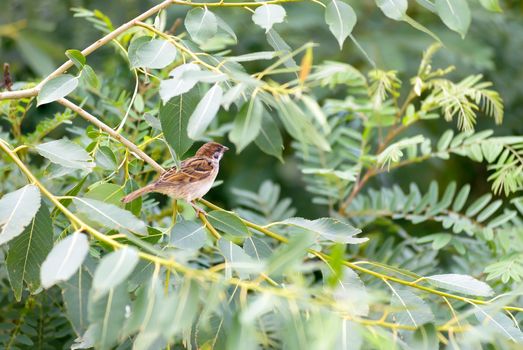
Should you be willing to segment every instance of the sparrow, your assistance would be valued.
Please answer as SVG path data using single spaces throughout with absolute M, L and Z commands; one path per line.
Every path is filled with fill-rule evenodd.
M 219 170 L 219 163 L 228 147 L 215 142 L 208 142 L 199 148 L 195 155 L 182 161 L 179 167 L 174 167 L 162 173 L 158 180 L 129 194 L 121 199 L 123 203 L 127 203 L 147 193 L 154 192 L 165 194 L 175 199 L 183 199 L 195 207 L 194 200 L 202 198 L 211 188 L 215 180 Z

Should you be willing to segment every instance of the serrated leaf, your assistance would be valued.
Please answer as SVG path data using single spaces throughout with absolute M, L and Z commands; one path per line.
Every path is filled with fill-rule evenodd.
M 187 63 L 179 66 L 174 69 L 169 73 L 170 79 L 160 81 L 160 88 L 159 92 L 162 99 L 163 103 L 165 103 L 173 97 L 178 96 L 187 92 L 193 88 L 198 82 L 198 80 L 193 78 L 188 74 L 183 74 L 191 71 L 201 71 L 200 66 L 193 63 Z
M 40 285 L 40 267 L 53 246 L 53 230 L 49 211 L 45 203 L 41 203 L 40 207 L 31 222 L 20 235 L 11 241 L 6 261 L 6 266 L 8 273 L 10 283 L 17 301 L 20 301 L 23 288 L 23 282 L 25 282 L 31 292 L 35 292 Z
M 418 296 L 409 290 L 401 288 L 393 288 L 392 293 L 391 304 L 392 308 L 401 310 L 393 313 L 394 321 L 399 324 L 405 324 L 415 326 L 417 327 L 423 324 L 434 320 L 434 315 L 428 305 Z
M 1 245 L 20 235 L 31 222 L 40 207 L 41 199 L 40 193 L 38 189 L 35 185 L 27 185 L 17 190 L 9 193 L 3 196 L 0 200 L 0 245 Z
M 472 277 L 467 275 L 455 274 L 442 274 L 440 275 L 434 275 L 426 277 L 425 279 L 432 284 L 438 287 L 444 288 L 453 291 L 468 295 L 483 296 L 489 296 L 493 294 L 493 291 L 489 285 Z
M 285 9 L 281 5 L 268 4 L 257 7 L 252 16 L 253 22 L 262 28 L 266 30 L 266 33 L 271 29 L 274 24 L 283 22 L 286 15 Z
M 93 282 L 93 286 L 96 298 L 104 296 L 108 291 L 121 283 L 131 274 L 139 260 L 138 252 L 135 248 L 128 246 L 106 255 L 100 262 L 95 272 Z
M 206 8 L 197 7 L 189 11 L 185 19 L 185 26 L 189 34 L 194 41 L 198 43 L 202 43 L 212 38 L 216 34 L 218 27 L 216 18 L 214 14 Z
M 493 312 L 488 307 L 482 306 L 476 306 L 474 313 L 479 322 L 487 327 L 487 331 L 492 331 L 497 334 L 516 343 L 523 344 L 523 333 L 518 326 L 514 322 L 511 318 L 502 313 L 497 311 Z
M 262 119 L 265 110 L 261 101 L 254 97 L 249 103 L 244 105 L 237 116 L 235 118 L 232 130 L 229 135 L 230 140 L 235 144 L 237 153 L 239 153 L 250 143 L 257 137 L 261 129 Z
M 440 17 L 446 26 L 452 30 L 457 32 L 464 38 L 468 30 L 471 20 L 470 10 L 468 4 L 466 0 L 435 0 L 435 4 L 437 12 Z
M 200 138 L 215 117 L 220 106 L 223 93 L 222 88 L 217 84 L 208 90 L 191 115 L 189 119 L 187 128 L 188 136 L 189 137 L 194 140 Z
M 177 53 L 176 47 L 168 41 L 163 39 L 156 39 L 148 40 L 148 38 L 141 37 L 134 40 L 129 47 L 128 54 L 131 68 L 141 67 L 157 69 L 160 69 L 165 67 L 172 63 L 176 57 Z
M 262 117 L 262 122 L 260 130 L 255 140 L 256 145 L 265 153 L 274 156 L 283 162 L 282 153 L 284 147 L 282 137 L 278 127 L 270 115 L 266 114 Z
M 78 85 L 78 78 L 68 74 L 64 74 L 57 77 L 51 79 L 44 84 L 38 94 L 37 99 L 37 106 L 55 101 L 66 96 L 70 93 L 75 90 Z
M 194 112 L 199 101 L 199 93 L 197 90 L 193 90 L 185 94 L 172 98 L 164 105 L 160 107 L 159 116 L 165 139 L 175 152 L 177 157 L 180 158 L 186 153 L 193 144 L 193 140 L 188 136 L 187 132 L 190 116 Z
M 244 224 L 236 214 L 224 211 L 216 210 L 208 213 L 208 219 L 213 226 L 217 229 L 225 233 L 238 237 L 246 237 L 250 235 L 246 225 Z
M 41 267 L 40 276 L 42 286 L 47 289 L 59 282 L 66 281 L 75 274 L 87 255 L 89 248 L 89 244 L 86 235 L 78 232 L 75 232 L 56 244 L 46 258 Z
M 314 220 L 309 220 L 302 218 L 296 217 L 271 224 L 272 225 L 286 225 L 295 226 L 315 233 L 328 240 L 339 243 L 352 244 L 359 244 L 367 241 L 368 238 L 353 237 L 362 232 L 361 230 L 332 218 L 322 218 Z
M 341 49 L 345 40 L 351 33 L 357 21 L 357 16 L 351 6 L 340 0 L 332 0 L 327 6 L 325 12 L 325 20 L 328 25 L 330 30 L 337 40 Z
M 405 17 L 408 6 L 407 0 L 375 0 L 377 5 L 381 10 L 387 17 L 397 21 L 401 20 Z
M 114 205 L 102 202 L 97 200 L 86 198 L 75 197 L 73 200 L 79 212 L 80 212 L 88 216 L 89 220 L 95 221 L 108 228 L 118 230 L 127 230 L 134 233 L 146 236 L 147 232 L 145 223 L 137 218 L 131 213 Z
M 197 250 L 204 246 L 206 242 L 207 238 L 207 233 L 205 227 L 201 222 L 197 221 L 185 221 L 177 222 L 176 225 L 171 229 L 170 242 L 175 247 L 186 249 Z
M 37 152 L 42 156 L 54 163 L 62 166 L 68 168 L 89 170 L 93 168 L 95 164 L 89 154 L 82 147 L 75 143 L 64 138 L 64 139 L 57 140 L 41 144 L 36 147 Z

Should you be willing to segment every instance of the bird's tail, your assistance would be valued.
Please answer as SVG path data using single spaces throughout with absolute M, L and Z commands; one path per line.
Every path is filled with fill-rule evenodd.
M 154 190 L 154 184 L 150 184 L 131 193 L 122 198 L 122 200 L 120 200 L 124 203 L 127 203 L 141 196 Z

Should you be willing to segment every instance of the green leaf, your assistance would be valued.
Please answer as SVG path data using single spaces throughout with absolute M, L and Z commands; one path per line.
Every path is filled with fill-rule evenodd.
M 189 119 L 187 129 L 188 137 L 194 140 L 199 139 L 203 134 L 216 115 L 220 106 L 223 93 L 222 89 L 217 83 L 214 86 L 210 88 L 196 107 Z
M 264 114 L 262 118 L 262 122 L 260 130 L 255 140 L 256 145 L 265 153 L 273 156 L 277 158 L 283 163 L 282 152 L 284 147 L 282 137 L 278 127 L 270 115 Z
M 478 321 L 485 326 L 485 332 L 493 332 L 497 335 L 516 343 L 523 344 L 523 334 L 518 325 L 514 323 L 513 319 L 501 312 L 492 310 L 489 310 L 488 306 L 475 306 L 474 313 Z M 514 344 L 516 348 L 520 347 Z
M 124 196 L 124 192 L 122 187 L 118 185 L 110 183 L 98 183 L 89 187 L 89 191 L 85 195 L 85 197 L 109 203 L 117 206 L 121 204 L 121 200 Z
M 285 128 L 294 139 L 306 144 L 313 144 L 325 151 L 331 151 L 330 145 L 323 135 L 319 133 L 311 122 L 307 118 L 301 109 L 288 97 L 283 97 L 277 101 L 279 114 L 281 120 Z
M 460 293 L 468 295 L 481 296 L 485 297 L 490 296 L 494 293 L 490 286 L 484 282 L 477 280 L 471 276 L 458 274 L 443 274 L 439 275 L 434 275 L 426 277 L 425 279 L 432 284 L 438 287 L 443 288 Z
M 220 17 L 216 15 L 215 14 L 216 21 L 217 19 L 217 24 L 218 28 L 223 30 L 234 42 L 235 43 L 237 43 L 237 37 L 233 29 Z
M 451 129 L 445 131 L 439 140 L 437 144 L 437 150 L 441 152 L 442 151 L 446 150 L 449 147 L 450 143 L 451 142 L 454 135 L 454 131 Z
M 126 305 L 129 305 L 129 297 L 124 283 L 115 288 L 110 289 L 106 297 L 95 300 L 91 299 L 89 305 L 89 319 L 93 328 L 93 338 L 96 339 L 96 349 L 109 350 L 118 343 L 119 335 L 125 320 Z
M 231 268 L 238 273 L 239 277 L 243 279 L 248 278 L 249 273 L 260 273 L 263 269 L 263 263 L 255 260 L 245 253 L 243 249 L 239 246 L 228 240 L 222 237 L 218 242 L 218 246 L 225 259 L 227 263 L 227 268 Z
M 481 223 L 487 219 L 499 209 L 503 203 L 503 201 L 501 200 L 496 200 L 488 205 L 481 213 L 477 216 L 476 221 Z
M 188 136 L 187 131 L 190 116 L 198 104 L 199 100 L 199 93 L 196 89 L 185 94 L 173 98 L 164 105 L 160 107 L 159 116 L 164 136 L 167 142 L 172 148 L 179 159 L 189 150 L 193 143 L 193 140 Z
M 79 212 L 85 214 L 88 218 L 88 219 L 96 222 L 108 228 L 116 230 L 126 230 L 141 235 L 146 235 L 147 232 L 145 223 L 137 218 L 128 211 L 111 204 L 105 203 L 97 200 L 86 198 L 75 197 L 73 200 Z
M 192 39 L 197 43 L 202 43 L 212 38 L 217 32 L 218 27 L 216 18 L 214 14 L 206 8 L 196 7 L 198 8 L 194 8 L 188 12 L 184 22 L 187 30 Z
M 208 213 L 208 218 L 211 224 L 217 229 L 225 233 L 238 237 L 246 237 L 250 235 L 246 225 L 244 224 L 236 214 L 224 211 L 219 210 L 215 210 Z
M 394 310 L 401 310 L 393 313 L 394 320 L 398 324 L 404 324 L 418 327 L 425 323 L 430 322 L 434 320 L 434 315 L 428 305 L 418 296 L 409 290 L 402 288 L 393 288 L 392 291 L 391 305 Z
M 86 235 L 78 232 L 75 232 L 56 244 L 46 258 L 41 267 L 40 276 L 42 286 L 47 289 L 51 287 L 55 284 L 62 281 L 67 281 L 77 271 L 87 255 L 89 248 L 89 244 Z
M 332 0 L 327 6 L 325 12 L 325 20 L 328 25 L 330 30 L 337 40 L 341 49 L 345 40 L 351 33 L 357 21 L 357 16 L 351 6 L 340 0 Z
M 27 185 L 17 190 L 9 193 L 3 196 L 0 200 L 0 245 L 1 245 L 20 235 L 31 222 L 41 205 L 40 193 L 38 189 L 35 185 Z
M 480 0 L 481 5 L 486 9 L 493 12 L 502 12 L 502 10 L 499 4 L 499 1 L 497 0 Z
M 261 239 L 254 236 L 250 236 L 245 239 L 243 244 L 243 248 L 246 254 L 253 258 L 257 261 L 261 261 L 268 258 L 272 255 L 272 250 L 270 246 L 266 242 Z
M 266 30 L 266 33 L 271 29 L 274 24 L 283 22 L 286 15 L 285 9 L 281 5 L 268 4 L 257 7 L 252 16 L 253 22 L 262 28 Z
M 107 170 L 115 170 L 117 166 L 117 161 L 116 157 L 110 147 L 106 146 L 100 146 L 97 150 L 95 156 L 96 161 L 97 165 Z
M 64 138 L 65 139 L 56 140 L 36 146 L 36 149 L 39 154 L 54 163 L 69 168 L 88 170 L 92 169 L 95 165 L 95 164 L 89 154 L 82 147 L 75 143 Z
M 296 264 L 301 263 L 303 258 L 306 254 L 308 248 L 315 242 L 315 235 L 308 230 L 303 230 L 293 235 L 289 241 L 288 244 L 282 245 L 274 252 L 268 261 L 268 265 L 265 272 L 272 275 L 279 275 L 293 268 Z
M 471 204 L 468 208 L 465 214 L 468 217 L 472 217 L 474 216 L 480 211 L 489 203 L 492 198 L 492 194 L 488 193 L 486 193 Z
M 407 0 L 375 0 L 377 5 L 381 10 L 387 17 L 397 21 L 401 20 L 405 17 L 408 6 Z
M 333 292 L 333 297 L 341 309 L 355 316 L 367 316 L 369 312 L 369 298 L 365 286 L 357 274 L 351 269 L 345 266 L 342 271 L 343 275 L 336 279 L 336 287 Z
M 76 333 L 79 336 L 83 335 L 86 331 L 89 325 L 88 318 L 88 305 L 89 293 L 92 283 L 92 272 L 87 267 L 85 263 L 69 280 L 61 284 L 63 298 L 66 309 L 66 314 Z M 89 258 L 85 261 L 88 262 Z
M 45 203 L 41 203 L 40 207 L 32 221 L 18 237 L 14 238 L 11 242 L 6 261 L 6 265 L 10 281 L 16 300 L 20 302 L 22 293 L 24 280 L 30 291 L 34 293 L 40 287 L 40 268 L 42 263 L 53 247 L 53 230 L 49 211 Z
M 207 240 L 207 232 L 204 225 L 199 221 L 191 221 L 185 220 L 178 223 L 172 228 L 170 238 L 170 243 L 174 246 L 179 248 L 186 249 L 197 250 L 204 246 Z
M 80 70 L 83 68 L 86 63 L 86 59 L 84 55 L 78 50 L 72 49 L 65 51 L 66 56 L 71 60 L 76 67 Z
M 80 74 L 80 79 L 82 83 L 87 85 L 91 87 L 97 91 L 100 87 L 100 81 L 98 77 L 94 71 L 89 65 L 85 65 L 82 70 Z
M 259 99 L 253 98 L 249 103 L 244 105 L 237 116 L 235 118 L 233 128 L 229 135 L 230 140 L 235 144 L 237 153 L 239 153 L 250 143 L 257 137 L 261 129 L 262 119 L 265 110 L 262 103 Z
M 471 185 L 467 184 L 461 188 L 456 197 L 453 204 L 452 209 L 454 211 L 460 211 L 463 207 L 464 206 L 470 192 L 470 186 Z
M 175 59 L 177 54 L 177 48 L 170 42 L 163 39 L 156 39 L 148 40 L 149 37 L 141 37 L 134 40 L 129 47 L 128 54 L 131 68 L 143 67 L 147 68 L 160 69 L 165 67 L 172 63 Z
M 277 56 L 277 52 L 273 51 L 262 51 L 258 52 L 250 53 L 238 56 L 233 56 L 227 57 L 227 61 L 242 62 L 254 61 L 263 60 L 267 60 L 272 59 Z
M 421 326 L 415 331 L 411 341 L 410 345 L 412 349 L 423 350 L 439 350 L 439 341 L 437 337 L 438 333 L 433 323 L 428 323 Z
M 438 14 L 446 26 L 452 30 L 458 32 L 464 38 L 468 30 L 471 20 L 470 10 L 468 4 L 467 0 L 435 0 L 436 9 Z
M 322 218 L 314 220 L 308 220 L 303 218 L 295 217 L 279 222 L 272 223 L 270 226 L 275 225 L 288 225 L 298 227 L 315 233 L 328 240 L 339 243 L 350 244 L 359 244 L 367 241 L 369 238 L 363 238 L 353 237 L 362 232 L 361 230 L 332 218 Z
M 51 79 L 44 84 L 38 94 L 37 99 L 37 106 L 55 101 L 66 96 L 70 93 L 75 90 L 78 85 L 78 78 L 68 74 L 64 74 L 57 77 Z
M 95 298 L 99 298 L 103 296 L 112 289 L 123 282 L 132 272 L 139 260 L 138 252 L 135 248 L 128 246 L 130 247 L 125 247 L 109 254 L 101 260 L 95 272 L 93 282 L 93 286 Z
M 291 48 L 275 30 L 271 28 L 266 34 L 268 43 L 275 51 L 280 52 L 284 56 L 288 56 L 291 52 Z M 296 68 L 298 67 L 295 61 L 292 57 L 290 57 L 284 61 L 285 67 L 290 68 Z
M 177 293 L 170 296 L 166 300 L 163 307 L 162 329 L 161 330 L 165 339 L 170 339 L 174 336 L 186 331 L 190 330 L 199 312 L 200 296 L 200 287 L 198 282 L 190 278 L 185 278 Z
M 160 81 L 160 90 L 159 90 L 163 103 L 165 103 L 173 97 L 178 96 L 187 92 L 191 90 L 198 82 L 198 80 L 193 78 L 188 74 L 183 74 L 190 71 L 201 71 L 200 66 L 193 63 L 189 63 L 178 66 L 169 73 L 170 79 Z

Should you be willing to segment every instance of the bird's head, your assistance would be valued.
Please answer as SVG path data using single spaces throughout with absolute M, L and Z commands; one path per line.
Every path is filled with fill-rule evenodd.
M 224 152 L 226 152 L 229 148 L 218 143 L 214 142 L 208 142 L 199 148 L 197 152 L 196 151 L 196 156 L 208 157 L 209 158 L 219 161 L 223 156 Z

